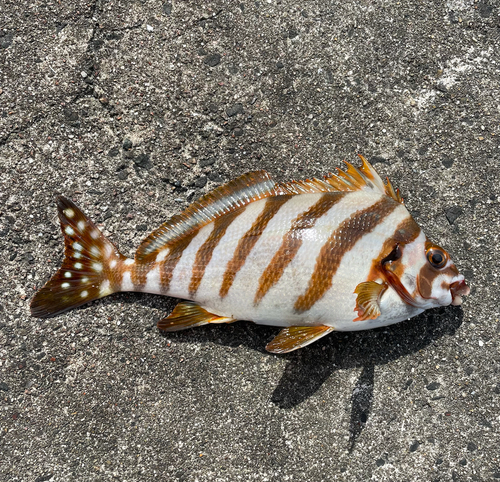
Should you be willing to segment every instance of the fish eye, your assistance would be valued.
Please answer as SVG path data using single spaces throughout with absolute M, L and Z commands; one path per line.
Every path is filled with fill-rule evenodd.
M 382 261 L 382 264 L 387 264 L 385 263 L 396 261 L 402 257 L 402 251 L 398 243 L 396 245 L 389 255 L 385 257 Z
M 446 255 L 443 251 L 435 247 L 430 249 L 427 252 L 427 259 L 431 265 L 435 268 L 440 269 L 444 267 L 447 261 L 447 259 Z

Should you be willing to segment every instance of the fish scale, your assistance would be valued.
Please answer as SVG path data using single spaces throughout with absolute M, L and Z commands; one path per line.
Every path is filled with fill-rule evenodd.
M 118 291 L 137 291 L 173 296 L 190 300 L 179 303 L 170 315 L 157 323 L 160 330 L 175 331 L 211 323 L 229 323 L 242 319 L 284 328 L 266 348 L 275 353 L 285 353 L 306 346 L 332 331 L 357 331 L 392 324 L 416 315 L 429 308 L 461 303 L 470 290 L 446 251 L 429 241 L 404 206 L 399 193 L 388 180 L 385 184 L 370 164 L 361 155 L 362 165 L 358 170 L 349 163 L 346 170 L 320 179 L 275 183 L 265 171 L 248 173 L 209 193 L 151 233 L 138 248 L 134 260 L 124 257 L 73 202 L 63 197 L 58 198 L 59 217 L 65 240 L 65 258 L 61 268 L 35 296 L 31 303 L 32 316 L 48 317 Z

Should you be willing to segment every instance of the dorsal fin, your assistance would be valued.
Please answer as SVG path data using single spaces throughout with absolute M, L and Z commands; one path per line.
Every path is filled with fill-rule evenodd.
M 337 174 L 331 174 L 323 180 L 314 178 L 310 180 L 276 183 L 265 170 L 247 173 L 208 193 L 190 206 L 183 212 L 171 218 L 159 228 L 152 232 L 140 245 L 135 255 L 135 260 L 143 262 L 156 260 L 159 253 L 169 247 L 170 243 L 190 234 L 219 217 L 247 205 L 256 200 L 279 195 L 295 195 L 309 193 L 352 191 L 367 189 L 376 190 L 391 197 L 398 202 L 403 202 L 398 190 L 394 190 L 389 180 L 386 186 L 375 170 L 363 156 L 359 155 L 362 161 L 362 166 L 358 169 L 348 163 L 346 171 L 338 170 Z
M 249 204 L 254 201 L 268 197 L 285 193 L 266 171 L 262 170 L 247 173 L 208 193 L 192 204 L 183 212 L 171 218 L 159 228 L 152 232 L 140 245 L 135 255 L 137 261 L 154 260 L 159 252 L 168 247 L 169 243 L 191 233 L 221 216 Z
M 334 187 L 325 180 L 314 178 L 312 179 L 308 179 L 301 181 L 293 181 L 286 183 L 280 184 L 281 190 L 282 188 L 285 194 L 292 194 L 292 195 L 309 193 L 332 192 L 336 192 L 339 190 Z
M 332 186 L 333 190 L 342 191 L 354 191 L 366 189 L 376 190 L 392 198 L 399 203 L 403 203 L 399 190 L 395 190 L 387 178 L 387 184 L 384 183 L 374 168 L 362 155 L 358 154 L 362 162 L 361 168 L 356 168 L 351 164 L 346 162 L 347 167 L 346 171 L 338 170 L 337 174 L 331 174 L 325 177 L 325 182 Z

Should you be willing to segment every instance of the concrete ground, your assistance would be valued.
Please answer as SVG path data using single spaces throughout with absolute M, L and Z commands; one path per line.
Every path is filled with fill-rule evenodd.
M 500 4 L 495 0 L 310 0 L 176 0 L 99 0 L 77 1 L 4 0 L 0 9 L 0 475 L 2 481 L 415 481 L 487 481 L 500 479 L 500 306 L 498 293 L 500 170 Z M 361 152 L 400 189 L 411 212 L 430 238 L 447 248 L 473 289 L 463 306 L 432 310 L 407 322 L 370 332 L 333 334 L 304 349 L 285 356 L 267 354 L 263 347 L 279 330 L 243 322 L 162 336 L 154 326 L 174 306 L 176 300 L 140 294 L 118 294 L 45 321 L 29 317 L 29 301 L 56 270 L 62 258 L 62 241 L 53 198 L 61 193 L 74 199 L 129 256 L 144 236 L 205 192 L 246 171 L 265 168 L 279 181 L 323 175 Z

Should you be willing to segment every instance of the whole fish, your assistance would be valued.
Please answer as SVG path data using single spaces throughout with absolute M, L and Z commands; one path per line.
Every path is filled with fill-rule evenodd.
M 65 257 L 60 269 L 32 300 L 30 313 L 37 317 L 48 317 L 116 292 L 131 291 L 153 293 L 191 300 L 179 303 L 170 315 L 157 323 L 160 330 L 175 331 L 211 323 L 229 323 L 242 319 L 285 328 L 265 347 L 273 353 L 286 353 L 305 346 L 334 330 L 345 331 L 364 330 L 400 322 L 433 307 L 462 304 L 462 296 L 471 292 L 446 250 L 430 242 L 405 207 L 399 193 L 388 180 L 386 185 L 371 165 L 361 156 L 362 166 L 358 169 L 347 163 L 347 169 L 323 178 L 278 184 L 264 171 L 247 173 L 209 193 L 151 233 L 140 245 L 133 260 L 123 256 L 73 202 L 61 196 L 57 200 L 60 221 L 65 240 Z

